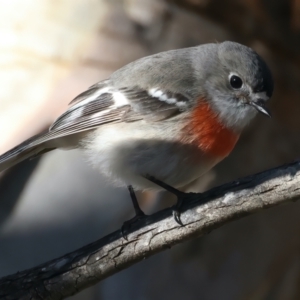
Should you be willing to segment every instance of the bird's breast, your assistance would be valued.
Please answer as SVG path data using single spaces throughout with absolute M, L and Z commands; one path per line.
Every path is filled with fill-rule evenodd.
M 216 157 L 223 158 L 227 156 L 233 149 L 239 137 L 239 134 L 230 129 L 225 126 L 219 118 L 217 112 L 216 114 L 206 101 L 199 101 L 199 103 L 193 111 L 187 123 L 183 128 L 182 133 L 182 142 L 195 145 L 204 153 Z

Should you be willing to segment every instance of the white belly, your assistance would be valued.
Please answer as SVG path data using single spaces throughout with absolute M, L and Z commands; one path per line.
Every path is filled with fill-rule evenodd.
M 156 128 L 140 120 L 138 127 L 137 122 L 133 123 L 125 123 L 103 126 L 88 135 L 88 136 L 83 142 L 83 148 L 87 150 L 88 158 L 91 163 L 117 185 L 122 186 L 131 184 L 136 189 L 160 189 L 159 187 L 146 179 L 144 176 L 148 174 L 173 186 L 179 188 L 188 184 L 198 178 L 213 167 L 219 161 L 206 157 L 198 148 L 187 145 L 183 145 L 176 141 L 177 132 L 173 131 L 167 127 L 164 130 Z

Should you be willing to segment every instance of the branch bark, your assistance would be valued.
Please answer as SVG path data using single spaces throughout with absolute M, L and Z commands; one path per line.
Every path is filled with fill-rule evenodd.
M 14 299 L 23 300 L 46 299 L 50 300 L 61 299 L 73 295 L 94 284 L 158 252 L 168 249 L 174 245 L 205 234 L 231 221 L 261 210 L 290 201 L 294 201 L 300 198 L 300 161 L 299 161 L 273 169 L 227 184 L 212 189 L 202 194 L 190 194 L 184 203 L 181 219 L 185 225 L 181 227 L 174 221 L 171 208 L 159 212 L 149 217 L 132 227 L 128 235 L 128 241 L 123 239 L 119 230 L 80 249 L 38 266 L 0 279 L 0 299 Z

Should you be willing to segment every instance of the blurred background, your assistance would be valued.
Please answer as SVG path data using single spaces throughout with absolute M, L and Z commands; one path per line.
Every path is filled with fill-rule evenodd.
M 269 104 L 274 116 L 271 120 L 259 115 L 244 133 L 233 153 L 206 176 L 194 189 L 200 191 L 219 184 L 295 160 L 300 154 L 300 0 L 290 0 L 112 0 L 0 0 L 0 153 L 46 128 L 65 109 L 72 98 L 94 83 L 109 76 L 114 70 L 135 59 L 160 51 L 225 40 L 233 40 L 253 47 L 269 64 L 275 80 L 275 93 Z M 300 299 L 300 203 L 286 204 L 231 223 L 203 237 L 172 248 L 113 276 L 71 298 L 76 300 L 153 299 L 196 299 L 213 300 Z M 54 151 L 37 160 L 27 161 L 0 175 L 0 276 L 7 275 L 36 265 L 71 251 L 120 228 L 124 220 L 132 217 L 133 211 L 127 190 L 115 188 L 87 165 L 83 153 L 75 151 Z M 160 195 L 157 202 L 155 195 L 143 193 L 138 196 L 144 209 L 148 214 L 172 203 L 167 195 Z

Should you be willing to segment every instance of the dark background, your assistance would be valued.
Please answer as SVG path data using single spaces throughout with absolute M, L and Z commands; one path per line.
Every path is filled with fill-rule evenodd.
M 60 0 L 12 0 L 0 2 L 0 141 L 0 151 L 4 152 L 19 142 L 47 127 L 66 107 L 73 97 L 94 83 L 109 76 L 114 70 L 137 58 L 165 50 L 224 40 L 233 40 L 253 47 L 269 64 L 275 80 L 275 91 L 269 105 L 274 116 L 271 120 L 259 115 L 245 131 L 232 154 L 207 175 L 194 189 L 203 190 L 215 185 L 292 161 L 300 156 L 300 0 L 226 0 L 222 1 L 212 0 L 161 1 L 157 0 Z M 129 268 L 72 298 L 90 300 L 105 299 L 187 299 L 222 300 L 300 299 L 300 203 L 286 204 L 231 223 L 201 238 L 180 245 Z M 116 189 L 86 164 L 85 157 L 78 151 L 55 151 L 38 160 L 26 162 L 1 175 L 0 182 L 0 276 L 28 268 L 87 244 L 118 228 L 133 212 L 126 189 Z M 169 200 L 156 200 L 155 195 L 144 193 L 139 195 L 144 209 L 149 213 L 171 204 Z

